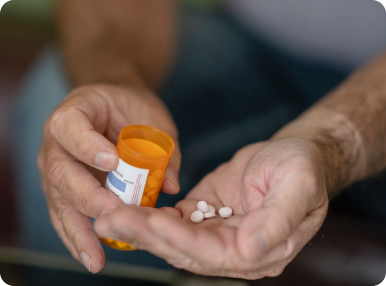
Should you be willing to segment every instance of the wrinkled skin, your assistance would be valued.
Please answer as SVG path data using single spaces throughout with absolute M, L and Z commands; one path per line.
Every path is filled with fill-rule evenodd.
M 98 235 L 104 237 L 109 236 L 128 242 L 141 249 L 146 250 L 164 259 L 172 265 L 199 274 L 251 279 L 280 275 L 285 267 L 317 232 L 324 220 L 328 206 L 328 199 L 320 150 L 311 142 L 298 139 L 288 139 L 274 142 L 267 141 L 250 145 L 238 151 L 229 162 L 222 165 L 203 179 L 195 188 L 190 191 L 185 200 L 181 201 L 173 208 L 156 209 L 124 205 L 101 217 L 95 222 L 94 229 Z M 200 200 L 204 200 L 215 207 L 217 211 L 225 205 L 233 209 L 234 215 L 226 220 L 218 216 L 195 225 L 189 218 Z
M 130 124 L 148 124 L 159 128 L 170 134 L 176 143 L 176 148 L 169 165 L 162 187 L 164 193 L 175 194 L 179 192 L 178 175 L 180 164 L 180 153 L 178 145 L 177 131 L 168 111 L 159 98 L 147 90 L 143 89 L 134 90 L 123 86 L 99 85 L 91 85 L 75 89 L 58 107 L 52 115 L 46 121 L 42 143 L 38 158 L 38 164 L 41 176 L 41 181 L 46 198 L 51 221 L 57 233 L 74 258 L 83 263 L 88 270 L 94 273 L 98 272 L 103 268 L 105 261 L 105 256 L 99 240 L 93 231 L 90 217 L 97 218 L 105 211 L 111 210 L 122 204 L 121 200 L 103 187 L 106 176 L 106 171 L 114 170 L 118 164 L 118 155 L 115 146 L 120 130 Z M 97 160 L 98 152 L 107 152 L 111 157 L 102 156 Z

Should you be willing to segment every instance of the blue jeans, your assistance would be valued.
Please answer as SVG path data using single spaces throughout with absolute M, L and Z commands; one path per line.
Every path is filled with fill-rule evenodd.
M 180 176 L 181 186 L 181 193 L 175 196 L 161 195 L 157 206 L 172 206 L 179 200 L 206 174 L 230 158 L 240 148 L 251 143 L 268 139 L 277 130 L 334 87 L 344 78 L 344 74 L 326 67 L 317 66 L 294 59 L 276 50 L 250 34 L 226 15 L 219 13 L 193 13 L 184 13 L 181 22 L 181 36 L 179 52 L 172 72 L 159 93 L 167 105 L 176 121 L 180 134 L 181 149 L 183 156 Z M 19 103 L 15 118 L 18 182 L 18 200 L 21 223 L 20 243 L 29 249 L 69 255 L 50 224 L 44 195 L 41 189 L 39 174 L 35 163 L 42 136 L 43 124 L 51 112 L 72 89 L 64 71 L 63 64 L 55 46 L 51 46 L 44 50 L 28 74 L 22 86 Z M 107 259 L 136 264 L 164 268 L 170 267 L 166 262 L 146 252 L 138 251 L 127 253 L 121 252 L 105 247 Z

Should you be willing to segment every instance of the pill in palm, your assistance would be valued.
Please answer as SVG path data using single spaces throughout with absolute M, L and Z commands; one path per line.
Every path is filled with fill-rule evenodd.
M 197 208 L 198 210 L 204 212 L 202 213 L 207 213 L 208 211 L 208 206 L 206 202 L 204 201 L 199 201 L 197 204 Z
M 215 217 L 217 215 L 213 212 L 208 212 L 204 214 L 204 218 L 207 219 Z
M 219 213 L 222 218 L 230 218 L 228 217 L 232 216 L 232 209 L 229 207 L 224 207 L 220 209 L 219 212 Z
M 202 211 L 198 210 L 194 212 L 193 212 L 191 216 L 191 220 L 195 223 L 201 223 L 204 219 L 204 213 Z
M 212 205 L 208 205 L 208 213 L 215 213 L 215 209 Z

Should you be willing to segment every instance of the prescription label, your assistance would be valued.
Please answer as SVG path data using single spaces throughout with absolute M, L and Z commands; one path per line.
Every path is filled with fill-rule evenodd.
M 117 169 L 108 173 L 105 188 L 115 193 L 124 203 L 132 205 L 140 206 L 144 189 L 149 172 L 149 169 L 141 169 L 130 165 L 123 161 L 124 160 L 119 159 L 119 163 Z

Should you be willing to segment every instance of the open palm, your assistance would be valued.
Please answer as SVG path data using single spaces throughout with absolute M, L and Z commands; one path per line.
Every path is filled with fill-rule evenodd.
M 95 224 L 96 233 L 103 236 L 108 235 L 129 242 L 162 258 L 172 265 L 198 274 L 222 276 L 250 279 L 256 279 L 266 276 L 277 276 L 319 229 L 324 219 L 328 204 L 319 150 L 312 143 L 295 139 L 273 142 L 266 142 L 250 145 L 237 152 L 231 161 L 222 165 L 203 179 L 188 195 L 173 208 L 156 209 L 128 206 L 119 207 L 111 214 L 101 217 Z M 203 199 L 218 210 L 225 205 L 233 209 L 235 215 L 225 220 L 218 216 L 195 225 L 190 219 L 191 213 L 197 209 L 197 203 Z

